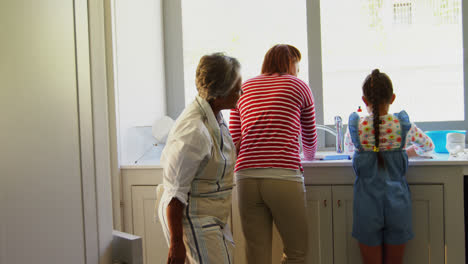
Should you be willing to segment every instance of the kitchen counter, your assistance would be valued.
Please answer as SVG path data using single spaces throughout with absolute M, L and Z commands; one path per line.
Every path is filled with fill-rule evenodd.
M 422 166 L 445 165 L 468 166 L 468 160 L 450 160 L 449 154 L 433 153 L 430 158 L 428 157 L 413 157 L 409 159 L 409 166 Z M 312 161 L 303 161 L 302 163 L 303 167 L 330 167 L 351 166 L 352 164 L 352 160 L 316 160 Z M 318 151 L 317 154 L 321 156 L 332 155 L 336 154 L 335 152 L 325 151 Z
M 435 166 L 439 165 L 458 166 L 465 166 L 466 175 L 468 175 L 468 160 L 449 160 L 449 154 L 433 153 L 432 158 L 420 157 L 410 158 L 409 163 L 410 166 Z M 158 145 L 153 147 L 149 150 L 134 164 L 121 165 L 121 169 L 151 169 L 162 168 L 160 164 L 160 158 L 164 145 Z M 315 160 L 313 161 L 303 161 L 302 164 L 304 168 L 309 167 L 347 167 L 352 165 L 352 160 Z M 336 154 L 335 152 L 329 151 L 318 151 L 316 156 L 323 156 Z
M 413 196 L 414 208 L 416 239 L 408 245 L 408 259 L 406 263 L 465 263 L 464 202 L 464 176 L 468 174 L 468 160 L 456 161 L 450 159 L 448 154 L 434 154 L 432 158 L 410 158 L 407 177 Z M 316 252 L 312 255 L 323 256 L 327 255 L 330 259 L 334 259 L 333 263 L 341 263 L 340 258 L 345 257 L 351 259 L 346 263 L 360 263 L 359 251 L 354 240 L 349 233 L 351 220 L 354 176 L 351 160 L 315 160 L 302 162 L 304 169 L 304 179 L 307 190 L 308 200 L 311 206 L 310 223 L 317 228 L 317 233 L 310 234 L 321 247 L 311 245 L 311 249 L 323 248 L 327 251 L 320 253 Z M 163 239 L 158 240 L 162 235 L 154 235 L 155 230 L 159 230 L 160 226 L 156 223 L 150 227 L 145 225 L 152 222 L 152 214 L 154 207 L 156 186 L 162 183 L 162 167 L 159 161 L 163 146 L 154 146 L 134 164 L 125 165 L 121 166 L 121 172 L 123 192 L 123 206 L 125 231 L 143 236 L 151 236 L 149 241 L 159 241 L 164 246 Z M 274 257 L 282 251 L 279 242 L 274 242 Z M 319 151 L 317 156 L 334 155 L 334 151 Z M 146 241 L 147 252 L 152 252 L 155 246 Z M 167 251 L 163 250 L 157 254 L 163 259 L 167 256 Z M 235 234 L 237 240 L 241 248 L 242 235 Z M 338 247 L 337 252 L 344 253 L 333 256 L 333 247 Z M 237 256 L 235 263 L 244 263 L 241 256 Z M 333 223 L 333 228 L 320 226 L 325 223 Z M 233 194 L 233 204 L 235 209 L 236 201 L 236 190 Z M 328 216 L 327 220 L 316 219 L 322 217 L 325 212 Z M 331 263 L 320 259 L 312 263 Z M 240 228 L 233 222 L 234 233 Z M 233 219 L 237 219 L 237 212 L 233 209 Z M 333 201 L 333 207 L 327 205 Z M 324 233 L 327 228 L 330 232 Z M 330 241 L 335 241 L 333 246 Z M 155 263 L 161 262 L 156 259 Z

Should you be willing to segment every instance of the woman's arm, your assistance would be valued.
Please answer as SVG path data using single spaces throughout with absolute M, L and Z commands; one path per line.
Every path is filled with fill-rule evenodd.
M 183 203 L 176 198 L 173 198 L 168 205 L 166 211 L 168 226 L 170 233 L 170 243 L 167 264 L 184 264 L 186 255 L 186 250 L 183 241 L 183 227 L 182 223 L 183 211 L 185 207 Z
M 317 133 L 315 123 L 315 113 L 314 104 L 301 111 L 301 126 L 302 146 L 305 160 L 313 160 L 315 156 L 317 149 Z
M 302 99 L 302 103 L 300 117 L 301 129 L 302 147 L 305 160 L 313 160 L 318 147 L 317 140 L 318 139 L 316 127 L 315 114 L 315 110 L 314 99 L 311 90 L 306 83 L 300 80 L 296 80 L 297 88 L 301 95 Z
M 230 113 L 229 130 L 231 134 L 232 139 L 235 145 L 237 153 L 238 154 L 240 150 L 241 140 L 241 123 L 239 110 L 237 108 L 235 109 L 231 109 Z
M 163 179 L 165 196 L 169 199 L 178 198 L 182 203 L 186 204 L 193 179 L 200 166 L 204 160 L 210 158 L 211 154 L 212 141 L 211 141 L 204 125 L 188 122 L 184 122 L 185 125 L 177 128 L 168 140 L 162 153 L 160 163 L 163 168 Z
M 169 203 L 166 208 L 165 213 L 167 219 L 166 223 L 169 230 L 169 245 L 168 264 L 183 264 L 186 256 L 186 250 L 183 241 L 183 227 L 182 223 L 184 208 L 187 203 L 191 185 L 196 173 L 204 159 L 208 158 L 211 154 L 211 149 L 212 143 L 206 135 L 206 130 L 203 125 L 191 122 L 184 122 L 182 126 L 176 128 L 166 144 L 161 157 L 161 164 L 163 167 L 163 173 L 164 195 L 168 199 Z
M 241 123 L 239 110 L 237 108 L 235 109 L 231 109 L 230 113 L 229 128 L 233 142 L 237 145 L 240 141 L 241 137 Z

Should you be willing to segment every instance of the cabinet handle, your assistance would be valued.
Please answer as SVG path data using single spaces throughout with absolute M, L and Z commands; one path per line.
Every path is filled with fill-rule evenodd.
M 324 200 L 323 205 L 324 203 L 324 207 L 327 207 L 327 200 Z
M 341 205 L 341 200 L 338 200 L 337 202 L 337 206 L 340 207 Z

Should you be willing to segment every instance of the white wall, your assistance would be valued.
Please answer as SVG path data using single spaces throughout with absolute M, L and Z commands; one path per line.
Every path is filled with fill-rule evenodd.
M 83 213 L 81 182 L 76 73 L 75 68 L 75 49 L 73 25 L 73 1 L 28 1 L 10 1 L 6 9 L 3 4 L 1 17 L 6 31 L 6 47 L 2 47 L 2 61 L 6 66 L 2 71 L 0 105 L 2 116 L 1 147 L 1 157 L 2 186 L 6 187 L 6 210 L 2 211 L 2 223 L 6 223 L 5 264 L 22 263 L 84 263 L 84 246 Z
M 121 164 L 127 164 L 132 163 L 142 155 L 149 148 L 154 141 L 151 135 L 151 128 L 142 126 L 151 126 L 154 120 L 166 114 L 164 58 L 162 12 L 162 5 L 161 0 L 137 0 L 133 1 L 114 1 L 114 52 L 117 99 L 119 121 L 119 151 Z
M 110 248 L 112 225 L 110 195 L 110 177 L 106 172 L 106 149 L 102 143 L 106 138 L 102 137 L 106 120 L 101 117 L 107 102 L 100 97 L 100 91 L 105 90 L 105 69 L 96 60 L 90 65 L 90 59 L 99 59 L 99 49 L 88 47 L 89 43 L 103 42 L 104 35 L 93 29 L 88 32 L 88 15 L 102 18 L 102 14 L 88 14 L 88 3 L 101 5 L 101 9 L 92 9 L 102 13 L 102 2 L 95 0 L 17 0 L 0 2 L 0 30 L 2 37 L 0 52 L 0 193 L 0 260 L 0 264 L 53 263 L 81 264 L 86 263 L 110 263 Z M 103 20 L 95 19 L 92 27 L 103 27 Z M 105 123 L 96 127 L 92 120 Z

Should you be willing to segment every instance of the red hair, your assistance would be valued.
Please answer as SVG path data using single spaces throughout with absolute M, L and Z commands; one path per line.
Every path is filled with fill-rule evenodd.
M 294 75 L 293 69 L 293 65 L 301 60 L 301 54 L 299 50 L 293 46 L 285 44 L 277 44 L 271 48 L 265 55 L 261 71 L 262 74 L 270 75 L 275 73 L 282 74 L 289 74 Z

